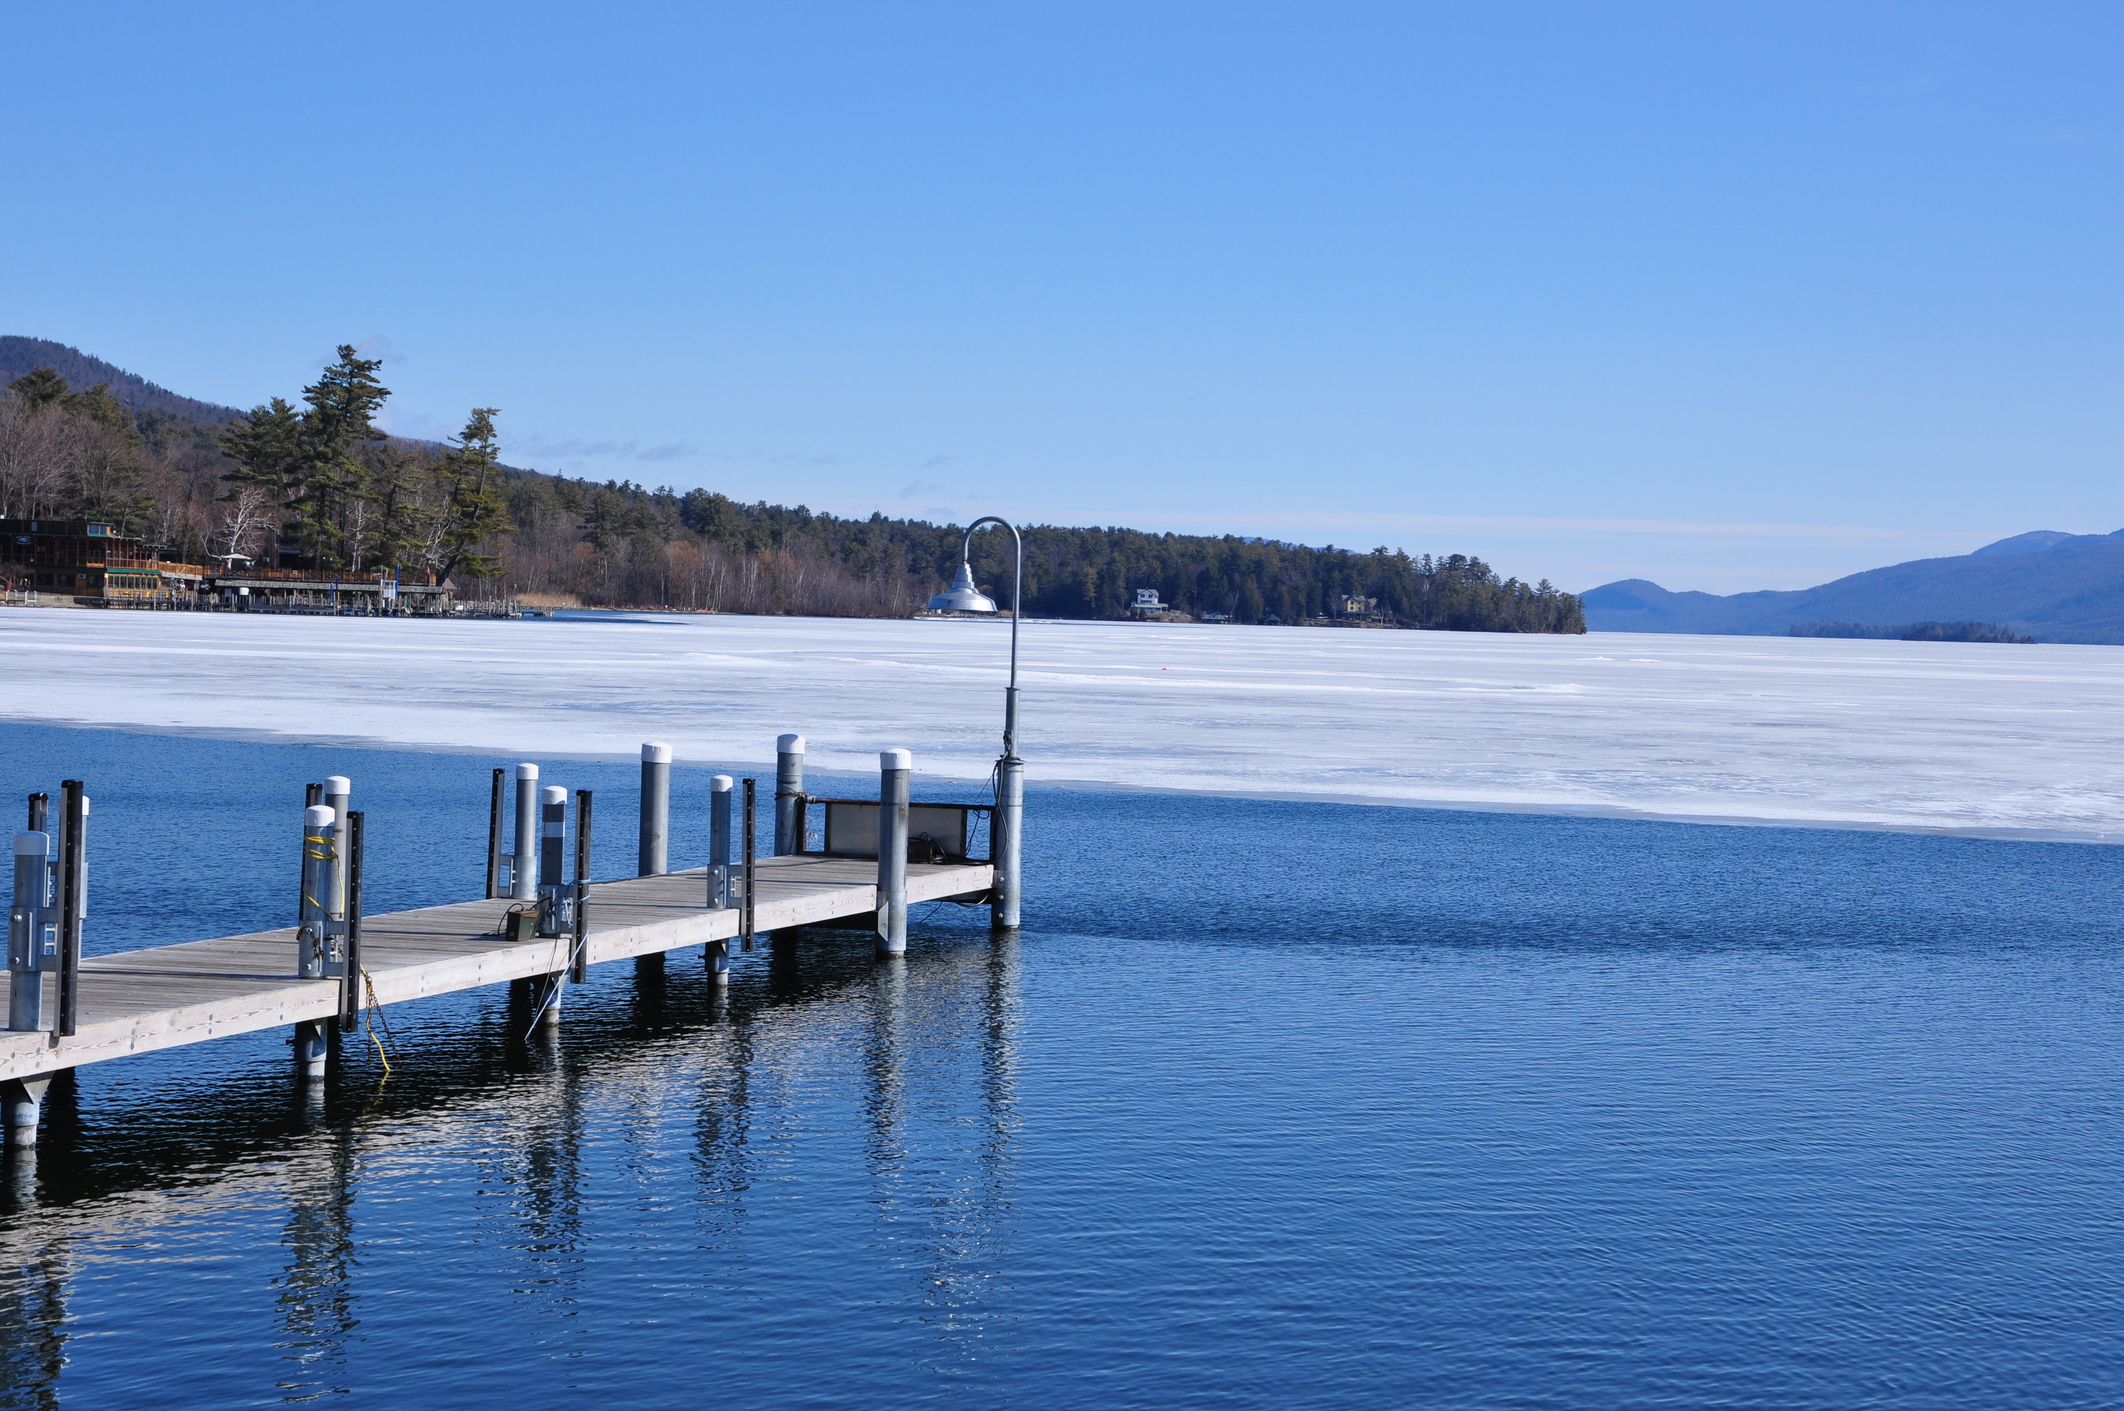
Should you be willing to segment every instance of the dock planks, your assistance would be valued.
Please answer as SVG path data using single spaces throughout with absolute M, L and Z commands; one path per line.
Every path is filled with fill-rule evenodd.
M 86 958 L 80 970 L 76 1036 L 0 1031 L 0 1079 L 27 1078 L 68 1068 L 333 1016 L 339 1012 L 340 980 L 297 977 L 294 927 Z M 361 956 L 378 1003 L 389 1005 L 567 969 L 572 936 L 512 944 L 495 933 L 511 901 L 483 899 L 364 917 Z M 705 868 L 590 885 L 586 961 L 592 965 L 734 938 L 740 929 L 738 909 L 707 909 Z M 756 865 L 755 927 L 763 933 L 863 916 L 876 910 L 875 860 L 801 855 L 761 858 Z M 994 879 L 989 864 L 910 864 L 907 869 L 909 904 L 985 893 Z M 4 1005 L 8 977 L 0 971 L 0 1005 Z

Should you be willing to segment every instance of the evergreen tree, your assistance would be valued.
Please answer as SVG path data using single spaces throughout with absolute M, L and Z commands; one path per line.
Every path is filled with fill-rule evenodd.
M 351 499 L 366 494 L 367 470 L 358 455 L 367 444 L 383 439 L 371 420 L 390 394 L 376 376 L 382 360 L 358 358 L 352 345 L 339 345 L 336 362 L 303 392 L 306 409 L 301 415 L 300 457 L 297 480 L 284 500 L 290 515 L 282 535 L 302 547 L 320 570 L 346 564 L 346 518 Z
M 32 411 L 40 411 L 49 406 L 63 402 L 68 393 L 68 384 L 52 367 L 37 367 L 29 373 L 9 384 L 10 388 L 27 403 Z
M 512 528 L 500 490 L 498 464 L 499 448 L 492 421 L 498 408 L 474 409 L 466 426 L 443 461 L 443 474 L 450 490 L 436 547 L 438 579 L 458 572 L 475 579 L 496 576 L 502 567 L 498 556 L 480 552 L 481 546 Z

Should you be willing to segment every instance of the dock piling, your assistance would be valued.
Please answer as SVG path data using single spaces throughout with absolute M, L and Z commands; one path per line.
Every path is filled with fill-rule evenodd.
M 719 774 L 711 778 L 710 850 L 707 865 L 707 906 L 716 909 L 727 909 L 731 904 L 731 840 L 734 781 L 731 776 Z
M 662 875 L 668 871 L 669 806 L 672 751 L 670 745 L 660 742 L 647 742 L 641 746 L 641 786 L 638 876 Z
M 0 1081 L 0 1108 L 4 1108 L 4 1120 L 7 1144 L 17 1148 L 34 1147 L 37 1143 L 42 1100 L 49 1086 L 52 1075 L 48 1074 L 30 1078 Z
M 300 909 L 296 934 L 298 974 L 306 980 L 325 976 L 331 917 L 328 905 L 337 865 L 337 818 L 333 809 L 321 802 L 305 806 Z M 296 1023 L 292 1043 L 297 1070 L 306 1081 L 316 1082 L 325 1079 L 329 1049 L 324 1020 L 307 1020 Z M 322 788 L 312 786 L 321 796 Z
M 564 922 L 563 889 L 567 790 L 557 784 L 543 788 L 540 796 L 541 832 L 536 866 L 538 911 L 538 935 L 555 938 L 562 934 Z
M 888 749 L 880 754 L 881 775 L 878 838 L 877 915 L 878 955 L 901 956 L 906 950 L 907 889 L 907 865 L 912 756 L 908 749 Z
M 538 863 L 536 847 L 539 766 L 525 761 L 515 766 L 515 787 L 514 852 L 510 860 L 510 898 L 519 901 L 531 901 L 537 899 Z
M 303 823 L 303 866 L 301 882 L 301 901 L 296 938 L 298 974 L 304 978 L 320 978 L 324 976 L 329 912 L 327 904 L 335 859 L 335 815 L 329 807 L 319 804 L 305 808 Z
M 997 806 L 991 821 L 991 854 L 994 860 L 995 880 L 991 893 L 991 923 L 994 930 L 1016 930 L 1020 924 L 1024 762 L 1011 751 L 999 761 L 997 779 Z
M 527 983 L 529 1000 L 535 1016 L 532 1033 L 551 1037 L 559 1031 L 566 974 L 562 971 L 529 978 Z
M 41 830 L 18 833 L 13 839 L 14 891 L 9 934 L 10 1005 L 8 1029 L 22 1033 L 44 1029 L 43 997 L 45 972 L 56 965 L 58 946 L 58 922 L 53 904 L 51 838 Z
M 352 781 L 347 776 L 330 776 L 324 782 L 324 805 L 332 809 L 336 841 L 345 837 Z M 328 913 L 335 918 L 343 916 L 345 912 L 346 880 L 344 862 L 335 846 L 329 890 L 330 894 L 325 900 Z
M 804 783 L 805 738 L 801 734 L 789 733 L 777 737 L 777 763 L 774 856 L 789 856 L 805 852 L 806 817 Z

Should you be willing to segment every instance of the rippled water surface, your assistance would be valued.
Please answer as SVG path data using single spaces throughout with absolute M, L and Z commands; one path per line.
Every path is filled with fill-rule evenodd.
M 979 911 L 922 912 L 906 962 L 879 966 L 858 934 L 806 931 L 743 958 L 726 1001 L 704 986 L 698 950 L 646 971 L 607 965 L 570 998 L 558 1044 L 528 1043 L 501 990 L 395 1008 L 393 1077 L 355 1036 L 321 1105 L 299 1098 L 283 1034 L 256 1035 L 87 1069 L 53 1087 L 42 1150 L 8 1168 L 0 1207 L 0 1405 L 803 1406 L 2096 1407 L 2124 1403 L 2124 1146 L 2117 948 L 2124 854 L 2100 847 L 1034 790 L 1025 932 L 993 940 Z M 479 883 L 490 760 L 4 726 L 0 780 L 10 797 L 79 774 L 95 799 L 93 951 L 286 924 L 302 782 L 347 772 L 370 819 L 372 911 L 467 896 Z M 634 761 L 551 766 L 552 781 L 599 791 L 601 873 L 631 871 Z M 679 771 L 675 857 L 698 852 L 707 770 Z

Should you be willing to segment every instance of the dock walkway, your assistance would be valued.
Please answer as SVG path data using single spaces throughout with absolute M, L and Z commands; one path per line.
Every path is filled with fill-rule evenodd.
M 29 1079 L 82 1065 L 332 1017 L 340 1012 L 342 980 L 300 978 L 294 927 L 86 958 L 80 963 L 77 1034 L 0 1031 L 0 1080 Z M 575 941 L 569 936 L 511 943 L 498 933 L 509 899 L 482 899 L 362 918 L 361 957 L 377 1003 L 387 1005 L 567 970 Z M 591 965 L 732 939 L 740 933 L 740 909 L 706 907 L 706 869 L 590 884 L 585 959 Z M 801 854 L 757 859 L 754 919 L 760 933 L 864 917 L 879 908 L 875 859 Z M 984 863 L 907 865 L 907 900 L 909 904 L 987 894 L 994 882 L 994 868 Z M 0 996 L 9 980 L 0 970 Z

